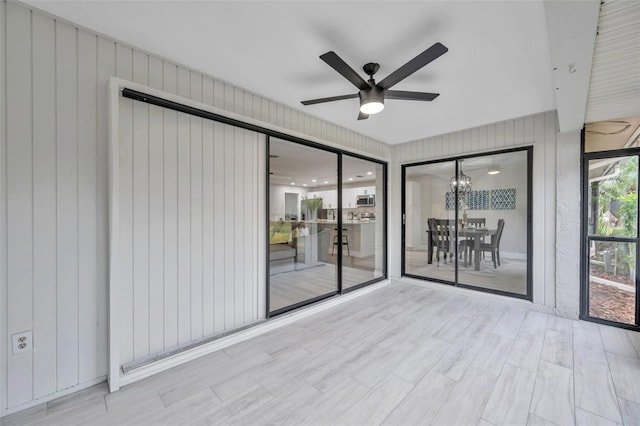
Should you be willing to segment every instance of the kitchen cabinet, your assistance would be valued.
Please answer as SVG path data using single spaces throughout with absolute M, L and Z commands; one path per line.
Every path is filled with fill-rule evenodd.
M 366 187 L 347 188 L 343 189 L 343 208 L 353 208 L 357 207 L 356 200 L 358 195 L 375 195 L 375 186 L 370 186 Z
M 316 198 L 323 198 L 322 209 L 333 209 L 337 208 L 337 190 L 329 190 L 327 191 L 316 191 L 307 193 L 307 198 L 311 199 Z

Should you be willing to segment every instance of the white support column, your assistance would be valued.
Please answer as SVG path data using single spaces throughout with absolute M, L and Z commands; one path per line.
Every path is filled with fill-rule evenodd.
M 557 163 L 556 174 L 557 182 L 556 205 L 556 312 L 560 315 L 570 318 L 578 318 L 580 306 L 580 222 L 581 200 L 580 163 L 580 131 L 557 133 Z

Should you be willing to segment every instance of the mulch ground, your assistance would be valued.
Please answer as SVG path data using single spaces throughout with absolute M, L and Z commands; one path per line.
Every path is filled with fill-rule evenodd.
M 593 282 L 590 282 L 589 303 L 589 316 L 599 318 L 630 324 L 635 324 L 635 294 L 606 285 Z M 598 273 L 592 273 L 593 275 L 635 287 L 635 283 L 627 278 L 619 276 L 614 276 L 610 274 Z

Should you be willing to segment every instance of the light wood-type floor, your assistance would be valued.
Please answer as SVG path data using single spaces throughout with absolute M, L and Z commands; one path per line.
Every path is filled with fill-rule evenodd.
M 270 307 L 272 311 L 320 296 L 335 292 L 337 288 L 337 271 L 335 263 L 320 263 L 310 267 L 304 264 L 296 264 L 296 270 L 275 274 L 270 277 Z M 343 285 L 345 289 L 381 277 L 381 271 L 375 271 L 373 267 L 354 267 L 348 263 L 350 258 L 349 257 L 343 266 Z
M 129 386 L 113 394 L 106 394 L 104 384 L 3 419 L 3 425 L 30 424 L 225 424 L 398 425 L 421 424 L 448 425 L 640 425 L 640 334 L 549 315 L 527 302 L 427 283 L 392 282 L 389 286 L 336 307 Z
M 480 270 L 476 271 L 472 262 L 465 266 L 463 260 L 459 260 L 459 281 L 464 284 L 471 285 L 482 288 L 498 290 L 525 295 L 527 280 L 527 261 L 501 256 L 501 265 L 494 268 L 490 254 L 488 253 L 480 262 Z M 450 281 L 454 282 L 455 278 L 454 264 L 450 260 L 445 264 L 443 255 L 438 264 L 435 260 L 429 265 L 427 250 L 406 250 L 406 273 L 413 275 Z

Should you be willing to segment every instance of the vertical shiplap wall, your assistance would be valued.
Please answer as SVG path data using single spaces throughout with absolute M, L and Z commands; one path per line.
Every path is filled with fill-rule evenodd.
M 533 145 L 533 199 L 532 203 L 533 221 L 533 302 L 555 307 L 556 303 L 555 275 L 556 271 L 555 253 L 556 215 L 556 154 L 557 120 L 555 111 L 552 111 L 488 125 L 393 146 L 390 179 L 392 188 L 401 188 L 401 165 L 416 162 L 457 156 L 465 154 L 487 152 L 524 146 Z M 391 191 L 389 227 L 391 227 L 389 249 L 391 276 L 400 276 L 401 230 L 401 191 Z
M 201 118 L 122 98 L 119 102 L 119 249 L 120 331 L 120 360 L 123 364 L 173 349 L 182 345 L 254 322 L 263 315 L 264 297 L 259 297 L 259 289 L 265 286 L 264 268 L 258 264 L 259 253 L 263 253 L 260 236 L 262 220 L 260 205 L 265 196 L 264 173 L 265 136 Z M 212 98 L 212 86 L 202 88 L 201 79 L 177 73 L 177 86 L 196 86 L 198 97 Z M 150 76 L 163 69 L 150 70 Z
M 289 129 L 362 153 L 385 158 L 391 154 L 389 146 L 186 68 L 61 21 L 19 3 L 1 1 L 0 24 L 3 84 L 2 101 L 2 164 L 2 273 L 0 277 L 1 353 L 0 414 L 25 407 L 37 400 L 103 380 L 107 371 L 108 185 L 108 78 L 114 75 Z M 165 258 L 178 259 L 161 269 L 131 271 L 140 284 L 124 309 L 130 309 L 147 293 L 147 299 L 133 315 L 135 327 L 149 320 L 149 330 L 131 354 L 151 353 L 195 336 L 219 332 L 247 320 L 248 301 L 233 299 L 234 279 L 244 273 L 244 262 L 259 263 L 259 259 L 241 259 L 242 249 L 227 250 L 196 233 L 222 235 L 239 216 L 248 221 L 256 206 L 237 196 L 226 208 L 227 195 L 209 183 L 222 181 L 229 172 L 238 179 L 243 171 L 258 171 L 265 153 L 236 152 L 233 140 L 251 137 L 226 129 L 192 123 L 187 116 L 162 122 L 162 127 L 135 128 L 131 136 L 144 141 L 132 152 L 141 170 L 131 170 L 132 188 L 149 214 L 131 216 L 133 223 L 148 223 L 148 229 L 136 228 L 135 241 L 149 239 L 148 247 L 133 245 L 130 254 L 154 264 Z M 175 152 L 179 142 L 201 135 L 202 142 L 213 132 L 222 144 L 195 143 L 196 149 L 213 156 L 213 169 L 190 163 L 196 160 L 195 152 Z M 11 334 L 33 329 L 34 351 L 13 356 L 9 343 Z M 131 104 L 129 113 L 139 122 L 161 120 L 168 112 Z M 180 303 L 192 304 L 200 291 L 208 303 L 195 310 L 174 303 L 152 284 L 163 279 L 163 292 L 180 292 Z M 229 191 L 239 194 L 249 190 L 259 176 L 252 176 L 253 182 L 240 178 Z M 236 161 L 245 156 L 253 157 L 254 166 L 231 170 L 230 156 Z M 191 257 L 166 243 L 169 239 L 201 254 Z M 214 299 L 233 307 L 233 313 L 210 309 Z M 175 328 L 164 326 L 165 320 L 190 312 Z M 234 266 L 220 269 L 205 261 L 212 256 Z M 194 279 L 196 292 L 187 292 L 177 283 Z M 186 199 L 183 191 L 208 193 L 199 200 Z M 147 142 L 161 136 L 166 139 L 162 151 Z M 226 220 L 210 223 L 203 219 L 212 214 Z M 172 230 L 163 226 L 169 219 L 181 225 Z M 216 283 L 224 282 L 226 288 L 210 287 L 211 275 Z M 178 156 L 175 164 L 169 156 L 173 150 Z M 160 178 L 174 182 L 160 187 Z M 180 221 L 188 217 L 193 228 Z M 152 308 L 158 304 L 165 306 L 162 311 Z M 265 210 L 261 203 L 254 214 Z M 251 140 L 245 140 L 243 147 L 251 146 Z M 147 148 L 148 159 L 140 157 Z

